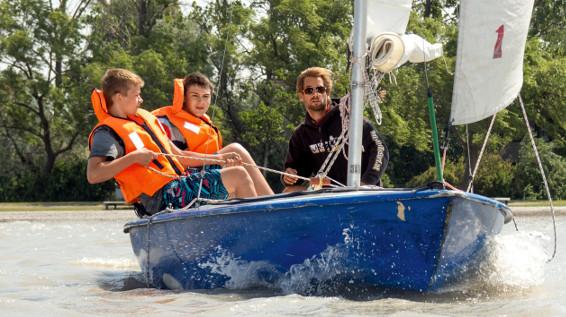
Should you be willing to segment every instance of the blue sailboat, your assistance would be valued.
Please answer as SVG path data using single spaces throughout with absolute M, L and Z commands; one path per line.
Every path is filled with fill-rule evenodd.
M 209 204 L 196 209 L 167 213 L 127 223 L 124 230 L 130 234 L 133 249 L 150 284 L 158 288 L 179 289 L 200 289 L 260 286 L 280 288 L 287 280 L 300 277 L 303 270 L 315 270 L 308 282 L 314 288 L 320 283 L 340 283 L 423 291 L 437 288 L 478 256 L 490 237 L 498 233 L 513 215 L 506 205 L 479 195 L 440 189 L 361 190 L 354 188 L 344 188 L 294 194 L 282 194 L 264 198 L 230 201 L 220 204 Z M 247 282 L 238 286 L 233 280 L 241 279 L 245 275 Z
M 133 249 L 148 284 L 157 288 L 178 289 L 195 289 L 265 287 L 284 289 L 294 281 L 300 281 L 301 287 L 290 290 L 308 293 L 324 285 L 331 285 L 337 289 L 347 286 L 385 288 L 420 291 L 434 290 L 458 278 L 464 269 L 479 262 L 489 240 L 500 232 L 503 225 L 512 219 L 511 210 L 504 204 L 489 198 L 468 192 L 446 189 L 441 181 L 419 189 L 390 189 L 361 187 L 356 166 L 360 164 L 361 126 L 364 85 L 353 84 L 350 126 L 349 169 L 348 186 L 249 199 L 240 199 L 209 203 L 196 208 L 163 212 L 150 217 L 128 222 L 123 230 L 130 235 Z M 355 11 L 353 56 L 362 57 L 366 52 L 366 23 L 367 1 L 355 0 Z M 353 58 L 352 83 L 362 83 L 365 67 L 363 58 Z M 452 114 L 452 120 L 463 122 L 458 114 Z M 503 15 L 489 14 L 497 20 Z M 459 47 L 465 43 L 459 37 Z M 508 53 L 504 44 L 504 59 Z M 489 24 L 484 17 L 482 25 Z

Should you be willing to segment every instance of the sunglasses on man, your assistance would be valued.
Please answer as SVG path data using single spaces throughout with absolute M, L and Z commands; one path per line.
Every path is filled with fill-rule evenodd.
M 308 95 L 312 95 L 314 92 L 315 91 L 320 94 L 324 94 L 326 91 L 326 87 L 322 86 L 320 86 L 313 88 L 314 87 L 309 87 L 303 90 L 304 93 Z

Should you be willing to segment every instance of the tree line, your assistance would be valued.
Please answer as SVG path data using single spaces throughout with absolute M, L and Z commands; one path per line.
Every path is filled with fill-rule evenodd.
M 282 170 L 288 139 L 293 130 L 304 118 L 304 111 L 294 92 L 295 80 L 300 71 L 311 66 L 324 66 L 334 71 L 336 98 L 347 92 L 349 81 L 347 45 L 352 25 L 352 2 L 340 0 L 256 0 L 240 1 L 217 0 L 201 5 L 173 0 L 81 0 L 77 1 L 1 0 L 0 5 L 0 120 L 0 201 L 51 201 L 102 200 L 112 193 L 113 182 L 92 186 L 87 184 L 84 173 L 88 154 L 88 134 L 96 122 L 90 103 L 90 93 L 108 67 L 120 67 L 134 70 L 147 82 L 143 90 L 144 108 L 151 110 L 171 103 L 173 80 L 196 70 L 207 74 L 216 84 L 210 115 L 220 127 L 226 142 L 239 142 L 249 149 L 259 165 Z M 536 0 L 525 57 L 523 96 L 554 197 L 566 199 L 566 43 L 566 0 Z M 382 88 L 388 92 L 381 106 L 384 122 L 376 128 L 384 136 L 390 150 L 390 163 L 384 180 L 387 187 L 421 186 L 434 179 L 434 163 L 426 105 L 426 93 L 423 65 L 407 65 L 394 72 L 395 80 L 382 80 Z M 475 183 L 475 191 L 488 195 L 528 199 L 544 198 L 544 191 L 519 107 L 513 104 L 499 114 Z M 407 30 L 425 37 L 430 42 L 443 42 L 446 57 L 430 62 L 428 76 L 437 106 L 439 127 L 448 121 L 456 49 L 458 0 L 415 1 Z M 458 127 L 449 134 L 446 179 L 456 185 L 465 185 L 467 172 L 477 156 L 489 119 L 468 127 L 471 155 L 467 155 L 465 127 Z M 267 174 L 274 189 L 281 188 L 278 174 Z

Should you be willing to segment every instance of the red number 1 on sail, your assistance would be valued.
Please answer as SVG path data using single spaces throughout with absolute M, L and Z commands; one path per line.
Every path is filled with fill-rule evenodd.
M 502 56 L 502 43 L 504 35 L 504 25 L 501 25 L 496 31 L 497 35 L 498 34 L 494 49 L 493 56 L 494 59 L 503 57 Z

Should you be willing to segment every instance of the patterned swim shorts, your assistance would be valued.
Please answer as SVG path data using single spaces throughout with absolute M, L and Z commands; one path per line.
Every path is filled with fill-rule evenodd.
M 198 169 L 192 169 L 184 176 L 165 185 L 162 192 L 163 196 L 161 210 L 167 207 L 177 209 L 185 207 L 199 195 L 199 189 L 202 179 L 202 188 L 200 188 L 200 198 L 224 200 L 228 198 L 228 192 L 222 182 L 219 168 L 205 168 L 203 173 Z

